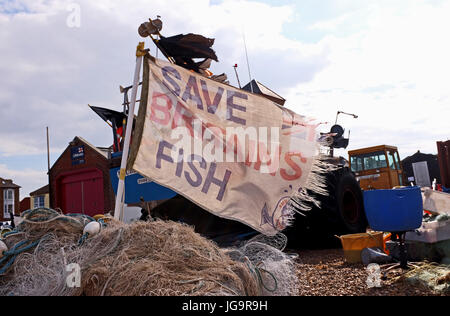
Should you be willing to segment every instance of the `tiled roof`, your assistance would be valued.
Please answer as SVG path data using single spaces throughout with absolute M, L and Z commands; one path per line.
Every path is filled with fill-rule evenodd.
M 13 181 L 9 179 L 6 179 L 0 178 L 0 188 L 19 188 L 21 187 L 13 183 Z
M 48 184 L 42 187 L 37 190 L 30 193 L 30 196 L 37 196 L 47 194 L 49 193 L 49 186 Z

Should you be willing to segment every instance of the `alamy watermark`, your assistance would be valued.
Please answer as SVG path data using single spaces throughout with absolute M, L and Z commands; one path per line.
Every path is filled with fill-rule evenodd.
M 368 277 L 366 281 L 368 288 L 377 288 L 381 287 L 381 268 L 378 264 L 374 263 L 367 265 L 366 269 L 368 273 Z
M 66 265 L 66 272 L 69 273 L 66 278 L 66 283 L 67 287 L 72 288 L 77 288 L 81 287 L 81 269 L 79 265 L 80 264 L 72 263 Z
M 227 162 L 232 163 L 236 162 L 255 163 L 261 164 L 261 173 L 270 173 L 274 172 L 279 168 L 279 164 L 281 152 L 280 133 L 280 127 L 227 127 L 223 129 L 213 126 L 205 127 L 201 120 L 192 120 L 190 127 L 183 126 L 179 126 L 172 130 L 171 137 L 174 142 L 173 146 L 176 150 L 171 151 L 171 156 L 174 162 L 191 162 L 195 161 L 208 163 Z
M 76 3 L 71 3 L 67 6 L 66 11 L 70 12 L 66 20 L 66 25 L 70 28 L 80 28 L 81 26 L 81 8 L 80 4 Z

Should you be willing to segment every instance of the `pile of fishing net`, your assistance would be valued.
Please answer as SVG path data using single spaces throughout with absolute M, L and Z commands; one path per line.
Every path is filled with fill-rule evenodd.
M 109 218 L 100 219 L 102 230 L 96 235 L 83 234 L 84 226 L 96 220 L 87 216 L 74 214 L 64 215 L 49 209 L 35 209 L 23 215 L 24 219 L 15 231 L 4 235 L 3 241 L 8 248 L 0 259 L 0 295 L 90 295 L 94 296 L 109 295 L 115 296 L 138 295 L 168 295 L 172 296 L 189 295 L 195 296 L 200 295 L 292 295 L 297 293 L 294 263 L 291 257 L 283 252 L 287 239 L 281 234 L 274 237 L 257 236 L 235 248 L 221 249 L 217 245 L 194 232 L 193 228 L 186 225 L 168 221 L 140 222 L 125 224 Z M 76 269 L 72 264 L 78 265 L 81 277 L 77 285 Z

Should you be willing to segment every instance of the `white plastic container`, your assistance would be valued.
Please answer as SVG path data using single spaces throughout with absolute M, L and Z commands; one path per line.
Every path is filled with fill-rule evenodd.
M 450 220 L 442 222 L 436 222 L 438 221 L 427 223 L 423 223 L 422 227 L 415 231 L 411 232 L 407 232 L 405 239 L 408 241 L 415 241 L 429 243 L 434 243 L 450 239 Z
M 450 194 L 438 191 L 434 191 L 428 188 L 422 190 L 423 206 L 424 210 L 436 212 L 442 214 L 450 214 Z

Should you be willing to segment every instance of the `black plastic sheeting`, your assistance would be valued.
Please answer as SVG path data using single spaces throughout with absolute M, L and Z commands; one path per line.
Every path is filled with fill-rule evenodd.
M 201 35 L 190 33 L 186 35 L 181 34 L 169 37 L 161 37 L 157 44 L 162 51 L 168 56 L 172 57 L 175 61 L 176 64 L 182 67 L 199 72 L 199 66 L 207 59 L 211 59 L 217 62 L 218 60 L 216 53 L 211 47 L 213 46 L 215 40 L 213 39 L 207 38 Z M 200 62 L 194 62 L 194 58 L 203 58 L 204 60 Z

